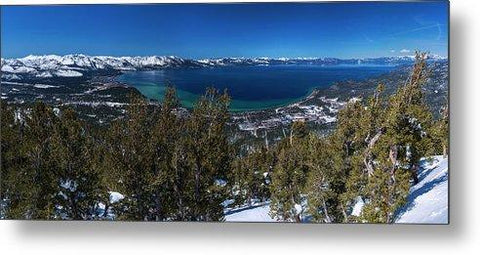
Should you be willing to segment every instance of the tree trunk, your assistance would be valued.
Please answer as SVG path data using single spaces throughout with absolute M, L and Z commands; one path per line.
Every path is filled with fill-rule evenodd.
M 294 196 L 293 192 L 290 197 L 291 200 L 294 207 L 294 209 L 295 215 L 294 213 L 294 218 L 297 223 L 301 223 L 300 213 L 297 213 L 297 211 L 295 205 L 297 204 L 294 197 Z M 290 191 L 291 189 L 291 184 L 290 186 Z
M 289 139 L 290 145 L 291 147 L 293 144 L 293 129 L 290 130 L 290 135 Z
M 266 150 L 268 151 L 269 150 L 269 146 L 268 139 L 267 131 L 265 129 L 265 142 Z
M 178 210 L 179 216 L 178 216 L 180 220 L 184 220 L 183 205 L 183 200 L 180 192 L 178 183 L 178 179 L 176 180 L 175 181 L 173 187 L 176 197 L 177 208 Z
M 419 182 L 418 177 L 418 176 L 417 172 L 418 168 L 417 164 L 413 164 L 410 170 L 412 178 L 413 178 L 414 182 L 414 184 L 417 184 Z
M 156 213 L 155 217 L 155 221 L 159 221 L 163 218 L 162 216 L 161 209 L 162 211 L 161 205 L 159 192 L 156 192 L 155 197 L 155 207 L 156 207 L 155 209 Z
M 297 223 L 301 223 L 301 219 L 299 214 L 296 214 L 295 216 L 295 220 Z
M 342 213 L 344 217 L 344 221 L 342 222 L 347 223 L 348 223 L 348 216 L 345 210 L 345 208 L 343 204 L 344 203 L 341 203 L 341 207 Z
M 195 178 L 195 203 L 197 203 L 195 207 L 196 208 L 194 217 L 198 220 L 199 220 L 199 211 L 198 204 L 201 203 L 200 198 L 200 169 L 201 167 L 200 160 L 197 156 L 196 162 L 195 175 L 194 180 Z
M 397 145 L 394 145 L 390 146 L 389 158 L 392 164 L 391 172 L 390 173 L 392 176 L 393 177 L 395 172 L 397 161 L 398 149 Z
M 322 197 L 323 210 L 325 215 L 325 219 L 326 223 L 331 223 L 332 221 L 328 213 L 328 211 L 325 199 Z
M 364 154 L 364 163 L 367 170 L 368 176 L 372 176 L 374 171 L 373 164 L 371 156 L 371 151 L 374 146 L 381 136 L 385 131 L 384 127 L 383 129 L 382 127 L 377 133 L 369 142 Z

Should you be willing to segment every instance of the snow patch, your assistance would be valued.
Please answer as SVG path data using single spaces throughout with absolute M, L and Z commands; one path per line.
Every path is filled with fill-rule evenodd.
M 407 203 L 397 214 L 396 223 L 415 223 L 438 224 L 448 224 L 448 158 L 444 158 L 441 156 L 436 156 L 430 161 L 425 158 L 421 160 L 421 169 L 418 174 L 420 182 L 411 187 Z
M 363 200 L 359 195 L 356 200 L 356 202 L 352 210 L 352 211 L 351 215 L 354 216 L 359 217 L 361 215 L 364 204 L 365 204 Z
M 233 212 L 226 215 L 225 216 L 225 221 L 230 222 L 276 222 L 276 220 L 270 216 L 269 211 L 270 213 L 270 207 L 269 203 L 264 205 L 258 206 L 254 206 L 237 210 Z
M 119 202 L 119 201 L 124 199 L 124 195 L 118 192 L 112 191 L 109 192 L 109 199 L 111 204 L 115 203 Z
M 83 76 L 83 74 L 79 72 L 71 70 L 59 70 L 54 73 L 56 76 L 67 77 L 79 77 Z
M 43 84 L 35 84 L 33 87 L 41 89 L 56 88 L 60 87 L 58 86 Z

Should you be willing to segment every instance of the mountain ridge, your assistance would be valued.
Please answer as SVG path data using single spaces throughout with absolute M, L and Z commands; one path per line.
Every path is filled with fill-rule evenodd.
M 323 66 L 347 64 L 352 65 L 368 64 L 379 65 L 394 65 L 411 64 L 415 60 L 413 56 L 380 57 L 376 58 L 358 58 L 344 59 L 327 57 L 321 58 L 281 58 L 259 57 L 253 58 L 235 57 L 192 59 L 175 56 L 123 56 L 119 57 L 109 56 L 90 56 L 82 54 L 70 54 L 68 55 L 31 55 L 21 58 L 13 58 L 1 59 L 1 64 L 2 80 L 42 79 L 60 77 L 80 77 L 103 72 L 112 73 L 130 71 L 153 70 L 172 68 L 198 68 L 232 66 L 286 65 L 318 65 Z M 430 55 L 429 60 L 444 60 L 445 58 L 434 55 Z

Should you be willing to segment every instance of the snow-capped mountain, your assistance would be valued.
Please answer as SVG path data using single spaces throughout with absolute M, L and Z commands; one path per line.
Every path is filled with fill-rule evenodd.
M 200 66 L 194 61 L 171 56 L 127 57 L 95 56 L 89 56 L 78 54 L 61 56 L 53 55 L 35 56 L 31 55 L 23 58 L 13 59 L 2 59 L 1 63 L 2 79 L 11 80 L 26 78 L 74 77 L 80 77 L 92 72 L 107 71 L 126 71 L 133 70 L 158 69 L 172 67 Z
M 96 73 L 133 71 L 136 70 L 151 70 L 167 68 L 194 68 L 228 66 L 278 65 L 287 64 L 330 65 L 349 64 L 365 64 L 394 65 L 409 64 L 414 61 L 414 57 L 410 56 L 355 59 L 321 58 L 270 58 L 266 57 L 252 58 L 227 58 L 205 59 L 198 60 L 181 58 L 174 56 L 148 56 L 124 57 L 102 56 L 89 56 L 81 54 L 72 54 L 63 56 L 53 55 L 48 55 L 38 56 L 30 55 L 23 58 L 11 59 L 1 59 L 1 64 L 2 80 L 42 79 L 60 77 L 80 77 Z M 432 56 L 431 59 L 439 59 L 439 56 Z

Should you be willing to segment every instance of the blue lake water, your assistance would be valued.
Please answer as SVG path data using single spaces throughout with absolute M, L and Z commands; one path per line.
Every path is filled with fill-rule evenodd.
M 165 85 L 170 84 L 175 85 L 181 104 L 190 108 L 200 95 L 204 93 L 206 88 L 212 86 L 221 90 L 226 89 L 232 98 L 231 111 L 241 111 L 271 108 L 285 105 L 303 98 L 316 88 L 328 87 L 337 81 L 348 80 L 360 80 L 379 75 L 391 71 L 395 66 L 341 65 L 337 66 L 293 65 L 279 65 L 277 66 L 244 66 L 189 69 L 169 69 L 153 71 L 138 71 L 125 73 L 118 77 L 119 81 L 129 84 L 139 90 L 142 94 L 151 99 L 161 100 L 165 90 Z

